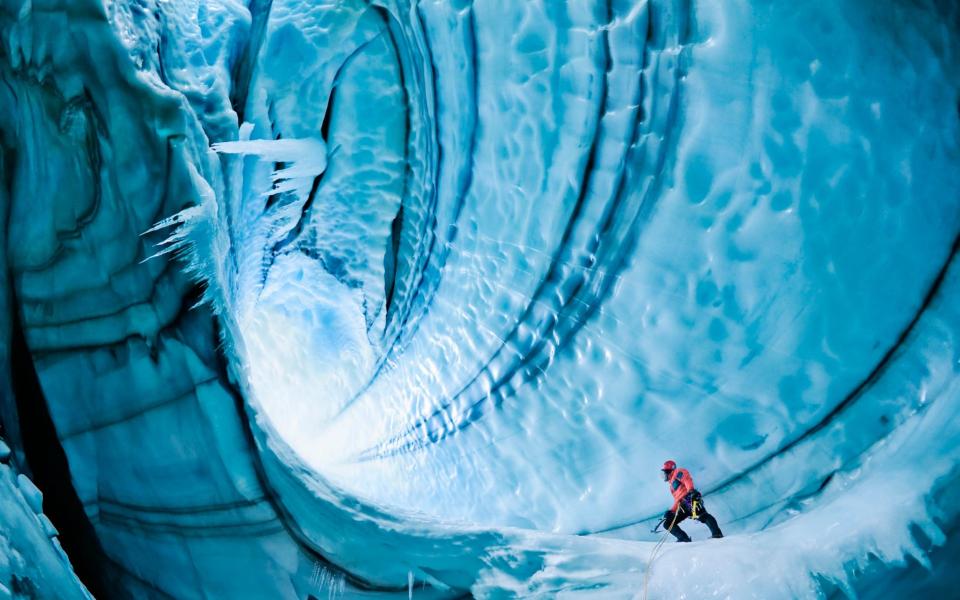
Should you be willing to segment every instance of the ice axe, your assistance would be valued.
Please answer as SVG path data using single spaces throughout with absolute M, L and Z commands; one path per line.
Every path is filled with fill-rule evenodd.
M 661 518 L 653 529 L 651 529 L 651 533 L 658 533 L 659 527 L 663 524 L 665 519 Z

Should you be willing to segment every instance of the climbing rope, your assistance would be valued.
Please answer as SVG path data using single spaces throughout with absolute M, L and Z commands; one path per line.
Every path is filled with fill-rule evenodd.
M 667 527 L 664 534 L 653 548 L 645 568 L 643 587 L 643 600 L 647 600 L 648 596 L 648 584 L 651 565 L 659 551 L 662 547 L 676 522 L 679 515 L 680 506 L 678 506 L 674 513 L 673 519 L 669 527 Z

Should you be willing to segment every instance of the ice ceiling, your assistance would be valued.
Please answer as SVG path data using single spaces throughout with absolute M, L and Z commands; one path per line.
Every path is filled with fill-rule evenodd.
M 95 556 L 81 574 L 92 590 L 135 597 L 520 596 L 637 596 L 649 574 L 649 597 L 766 598 L 952 589 L 937 556 L 956 552 L 960 391 L 960 265 L 960 9 L 951 2 L 850 0 L 822 3 L 677 0 L 619 1 L 0 0 L 0 236 L 0 364 L 11 372 L 0 391 L 4 435 L 37 478 L 70 482 L 84 530 L 64 542 L 70 556 Z M 652 527 L 670 500 L 657 468 L 668 457 L 690 469 L 728 538 L 669 548 L 648 570 Z M 44 429 L 63 450 L 61 471 L 41 465 L 30 445 Z

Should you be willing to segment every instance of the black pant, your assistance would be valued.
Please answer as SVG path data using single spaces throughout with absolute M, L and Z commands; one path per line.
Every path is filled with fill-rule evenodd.
M 688 534 L 679 527 L 679 523 L 689 517 L 692 517 L 690 504 L 686 499 L 679 504 L 676 514 L 672 511 L 667 511 L 664 516 L 664 525 L 676 538 L 680 542 L 690 542 L 691 539 Z M 697 498 L 698 506 L 696 519 L 707 525 L 711 532 L 712 538 L 721 538 L 723 535 L 715 518 L 707 512 L 701 500 Z

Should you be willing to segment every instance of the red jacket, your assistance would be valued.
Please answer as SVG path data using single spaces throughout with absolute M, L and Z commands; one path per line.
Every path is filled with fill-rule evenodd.
M 668 482 L 671 493 L 675 501 L 671 509 L 674 513 L 683 499 L 689 492 L 694 491 L 694 484 L 689 471 L 683 468 L 678 468 L 674 470 Z

